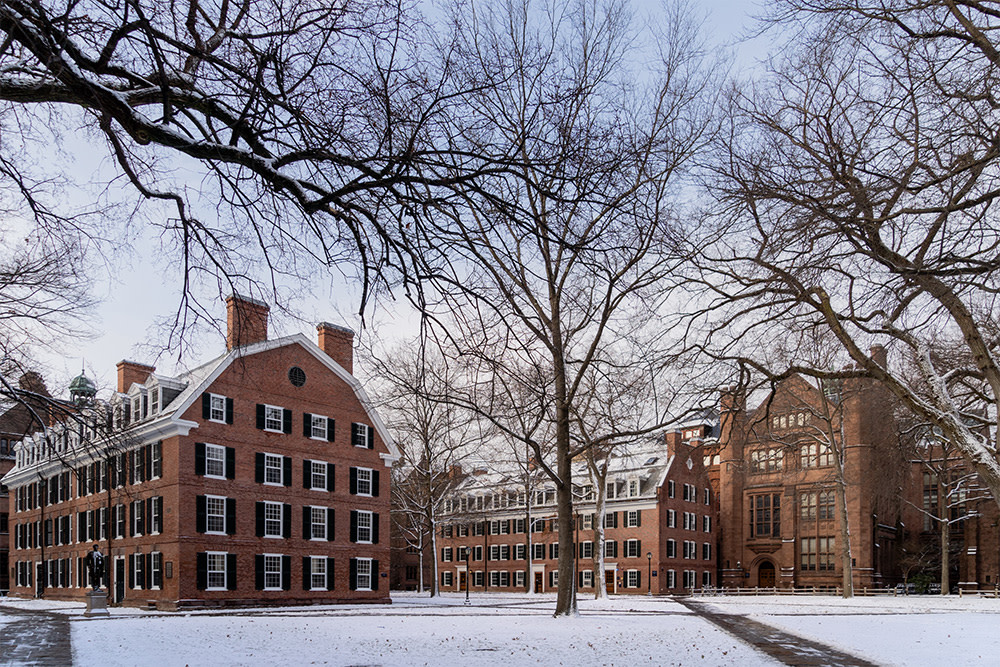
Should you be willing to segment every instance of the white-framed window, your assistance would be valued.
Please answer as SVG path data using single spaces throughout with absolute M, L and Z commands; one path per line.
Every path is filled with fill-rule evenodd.
M 209 417 L 210 421 L 222 423 L 226 423 L 226 397 L 214 394 L 210 394 L 209 405 Z
M 310 422 L 310 435 L 312 439 L 327 440 L 327 434 L 328 424 L 327 417 L 319 415 L 311 415 Z
M 264 427 L 266 431 L 283 432 L 283 408 L 279 406 L 264 405 Z
M 273 554 L 264 554 L 264 590 L 282 590 L 282 556 Z
M 272 502 L 264 501 L 264 537 L 283 537 L 283 504 L 279 502 Z
M 144 456 L 141 448 L 130 454 L 132 461 L 132 478 L 136 484 L 142 483 L 143 475 Z
M 442 562 L 453 562 L 453 547 L 442 547 Z
M 526 545 L 522 543 L 523 544 L 515 544 L 515 560 L 525 560 L 526 556 Z
M 145 561 L 145 556 L 142 554 L 135 554 L 133 558 L 131 558 L 132 563 L 133 587 L 135 589 L 142 589 L 144 582 L 144 575 L 143 568 Z M 51 577 L 52 570 L 50 567 L 49 572 Z
M 354 423 L 352 425 L 352 442 L 353 446 L 363 448 L 368 448 L 368 432 L 371 427 L 368 424 Z
M 683 587 L 686 589 L 693 589 L 696 585 L 696 571 L 692 570 L 685 570 L 683 574 Z
M 441 585 L 444 587 L 449 587 L 453 586 L 453 573 L 450 571 L 443 571 L 441 574 Z M 360 582 L 360 561 L 359 564 L 359 580 Z M 358 587 L 360 590 L 360 585 Z
M 555 588 L 558 586 L 559 574 L 558 570 L 552 570 L 549 574 L 549 579 L 550 587 Z
M 605 558 L 617 558 L 617 542 L 612 540 L 608 540 L 604 542 Z
M 205 496 L 206 524 L 206 532 L 210 534 L 226 534 L 226 498 L 219 496 Z
M 372 517 L 373 513 L 370 511 L 361 510 L 356 512 L 357 522 L 357 541 L 360 543 L 372 543 Z
M 640 527 L 640 516 L 638 510 L 631 510 L 625 512 L 625 527 Z
M 615 499 L 617 496 L 617 483 L 613 481 L 606 483 L 606 494 L 605 492 L 606 499 Z
M 683 555 L 684 559 L 695 559 L 697 556 L 697 543 L 693 541 L 684 541 L 684 553 Z
M 372 579 L 375 574 L 372 570 L 372 559 L 368 558 L 358 558 L 356 561 L 356 590 L 372 590 Z
M 475 545 L 472 551 L 472 560 L 477 561 L 483 561 L 483 549 L 482 545 Z
M 668 486 L 668 498 L 675 498 L 675 482 L 672 480 L 668 480 L 667 484 Z
M 703 501 L 705 505 L 710 505 L 711 497 L 711 493 L 709 488 L 703 488 Z
M 159 590 L 162 586 L 162 569 L 163 563 L 162 552 L 152 552 L 150 555 L 150 585 L 152 589 Z
M 270 454 L 264 454 L 264 483 L 272 485 L 283 485 L 283 461 L 284 457 L 280 455 Z
M 593 541 L 586 541 L 581 543 L 580 550 L 580 558 L 593 558 Z
M 327 590 L 327 565 L 328 561 L 326 556 L 310 556 L 310 586 L 311 590 Z
M 227 590 L 227 552 L 207 552 L 207 590 Z
M 628 483 L 628 493 L 629 497 L 637 497 L 640 492 L 640 487 L 638 479 L 630 479 Z
M 690 512 L 684 512 L 684 529 L 693 531 L 697 530 L 697 514 Z
M 593 530 L 594 515 L 593 513 L 583 514 L 582 521 L 582 530 Z
M 500 587 L 500 572 L 495 570 L 489 571 L 490 585 L 492 587 Z
M 676 588 L 676 571 L 671 569 L 667 571 L 667 588 L 671 589 Z
M 310 461 L 310 485 L 313 490 L 326 490 L 328 487 L 327 483 L 328 465 L 326 462 Z
M 583 570 L 581 573 L 581 588 L 593 588 L 593 570 Z
M 630 539 L 625 541 L 624 547 L 625 549 L 624 557 L 629 558 L 636 558 L 640 556 L 640 541 L 636 539 Z
M 703 560 L 711 560 L 712 556 L 712 547 L 711 543 L 703 543 L 702 556 Z
M 711 517 L 704 514 L 702 523 L 703 525 L 703 532 L 707 533 L 711 532 Z
M 225 447 L 212 444 L 205 444 L 205 473 L 207 477 L 224 479 L 226 474 L 225 465 L 226 452 Z
M 667 528 L 676 528 L 676 511 L 670 508 L 667 512 Z
M 372 496 L 372 470 L 367 468 L 356 468 L 357 474 L 357 495 L 368 496 Z
M 676 558 L 677 551 L 676 548 L 676 541 L 673 539 L 668 539 L 666 544 L 667 550 L 666 558 Z
M 525 587 L 525 572 L 522 570 L 517 570 L 514 574 L 515 587 Z M 476 575 L 482 575 L 482 572 L 477 572 Z M 481 581 L 475 585 L 482 585 Z
M 640 576 L 638 570 L 626 570 L 625 575 L 625 588 L 638 588 L 640 585 Z
M 327 508 L 314 506 L 309 508 L 310 512 L 310 521 L 311 525 L 310 530 L 312 540 L 319 540 L 323 541 L 328 540 L 327 531 Z

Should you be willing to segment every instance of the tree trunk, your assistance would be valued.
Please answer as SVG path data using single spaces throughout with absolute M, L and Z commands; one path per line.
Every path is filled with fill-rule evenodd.
M 559 559 L 558 566 L 559 578 L 556 611 L 554 617 L 578 616 L 576 593 L 576 575 L 574 567 L 572 472 L 571 467 L 572 462 L 569 455 L 570 443 L 570 426 L 568 406 L 566 402 L 566 385 L 565 366 L 562 356 L 562 349 L 553 358 L 554 370 L 557 470 L 558 480 L 556 485 L 557 505 L 557 513 L 559 524 Z M 558 342 L 562 338 L 557 335 L 552 338 Z
M 941 595 L 947 595 L 950 589 L 950 579 L 949 575 L 950 567 L 950 524 L 946 513 L 941 522 L 940 538 L 941 540 Z
M 834 457 L 837 463 L 837 475 L 835 497 L 839 518 L 839 540 L 841 544 L 840 548 L 843 578 L 842 582 L 844 599 L 853 597 L 853 575 L 852 556 L 850 542 L 849 517 L 846 505 L 846 483 L 844 479 L 843 466 L 838 455 Z
M 532 515 L 530 510 L 531 502 L 531 490 L 526 491 L 526 521 L 527 545 L 526 561 L 527 563 L 527 591 L 530 595 L 535 593 L 533 570 L 533 544 L 532 533 L 533 529 L 532 520 Z
M 594 535 L 595 587 L 595 599 L 603 599 L 607 597 L 605 575 L 604 545 L 605 533 L 604 525 L 606 510 L 606 476 L 594 480 L 597 487 L 597 497 L 593 527 Z
M 436 542 L 437 532 L 437 527 L 432 514 L 429 511 L 428 521 L 430 532 L 430 536 L 432 555 L 432 581 L 430 587 L 430 597 L 434 597 L 440 594 L 439 585 L 440 578 L 439 574 L 438 557 Z

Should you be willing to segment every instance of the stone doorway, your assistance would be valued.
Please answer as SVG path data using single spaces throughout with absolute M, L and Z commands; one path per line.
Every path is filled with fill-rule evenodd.
M 775 565 L 771 562 L 766 560 L 761 562 L 758 568 L 758 586 L 764 588 L 772 588 L 776 586 Z

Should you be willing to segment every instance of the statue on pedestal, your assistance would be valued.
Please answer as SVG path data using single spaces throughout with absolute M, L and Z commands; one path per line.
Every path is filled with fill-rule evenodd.
M 94 544 L 91 552 L 87 555 L 85 559 L 88 570 L 91 583 L 93 590 L 100 590 L 100 586 L 104 575 L 104 556 L 100 551 L 98 545 Z

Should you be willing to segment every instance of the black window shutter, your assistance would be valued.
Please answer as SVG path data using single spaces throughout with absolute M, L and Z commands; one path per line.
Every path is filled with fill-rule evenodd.
M 202 394 L 202 418 L 206 420 L 210 419 L 210 409 L 211 401 L 209 393 L 206 392 Z
M 142 471 L 143 477 L 143 481 L 147 481 L 152 478 L 153 474 L 152 467 L 152 453 L 153 445 L 151 444 L 144 448 L 143 453 Z
M 205 590 L 207 587 L 207 553 L 203 552 L 197 552 L 196 557 L 197 587 L 200 590 Z
M 311 557 L 307 556 L 302 556 L 302 576 L 303 590 L 307 591 L 311 590 Z
M 327 442 L 335 442 L 335 420 L 331 418 L 327 418 Z M 329 574 L 328 579 L 329 581 Z
M 637 587 L 641 587 L 642 585 L 641 578 L 641 570 L 637 570 L 636 573 L 637 577 L 636 578 L 637 583 Z
M 579 588 L 583 588 L 584 584 L 583 573 L 582 571 L 578 573 L 578 586 Z
M 118 470 L 115 464 L 117 457 L 112 457 L 111 463 L 108 469 L 108 476 L 111 489 L 112 488 L 117 488 L 118 484 Z
M 128 468 L 128 478 L 129 484 L 135 484 L 134 470 L 135 472 L 134 464 L 135 450 L 127 452 L 128 456 L 127 462 Z
M 128 559 L 128 588 L 135 588 L 135 554 L 129 554 Z
M 613 541 L 615 542 L 612 542 L 612 548 L 613 552 L 612 556 L 616 558 L 618 557 L 618 545 L 617 541 Z
M 292 485 L 292 461 L 291 457 L 285 456 L 283 459 L 283 480 L 284 486 L 289 487 Z
M 207 528 L 206 498 L 203 494 L 196 496 L 196 531 L 200 533 L 206 532 Z
M 135 530 L 137 511 L 136 501 L 132 501 L 129 505 L 130 514 L 129 519 L 128 534 L 130 537 L 135 536 Z M 89 532 L 92 532 L 93 527 L 92 522 L 89 522 Z
M 306 489 L 312 489 L 312 462 L 309 460 L 303 460 L 303 487 Z
M 256 404 L 256 424 L 257 428 L 263 430 L 265 427 L 265 406 L 262 404 Z
M 86 516 L 85 512 L 80 512 L 77 514 L 78 518 L 78 526 L 77 531 L 78 541 L 82 543 L 86 541 Z M 23 528 L 20 524 L 16 528 Z
M 370 425 L 367 428 L 367 449 L 374 449 L 374 427 Z
M 261 452 L 256 453 L 255 478 L 257 483 L 263 483 L 265 478 L 265 455 Z
M 372 544 L 379 544 L 379 513 L 372 513 Z
M 237 586 L 237 569 L 236 565 L 237 557 L 233 552 L 226 555 L 226 570 L 227 590 L 236 590 Z
M 357 541 L 357 532 L 358 525 L 357 514 L 357 510 L 351 510 L 350 519 L 350 541 L 356 543 Z M 353 564 L 353 558 L 352 561 Z
M 379 569 L 379 562 L 376 558 L 371 561 L 371 589 L 374 591 L 378 590 L 379 586 L 379 580 L 380 576 Z
M 143 533 L 148 534 L 152 533 L 152 508 L 154 500 L 152 497 L 145 500 L 145 506 L 143 514 Z
M 312 415 L 309 413 L 303 413 L 303 436 L 308 438 L 312 436 Z
M 265 525 L 264 514 L 264 503 L 259 500 L 256 504 L 256 535 L 261 538 L 264 534 Z
M 292 431 L 292 411 L 289 409 L 283 409 L 283 432 L 286 434 L 290 434 Z
M 255 588 L 258 590 L 264 590 L 264 556 L 259 554 L 255 556 Z
M 350 590 L 357 590 L 357 558 L 350 558 L 349 575 L 349 586 Z M 352 512 L 352 518 L 354 513 Z M 353 518 L 352 521 L 353 524 Z
M 290 562 L 291 558 L 287 555 L 283 555 L 281 558 L 281 566 L 282 570 L 281 574 L 282 580 L 282 590 L 290 590 Z
M 327 557 L 327 590 L 333 590 L 335 585 L 334 568 L 334 557 Z
M 226 423 L 230 425 L 234 423 L 234 404 L 232 398 L 227 397 L 225 400 L 225 419 Z
M 206 475 L 206 447 L 205 443 L 195 442 L 195 474 L 201 476 Z
M 231 480 L 235 478 L 235 447 L 225 447 L 225 454 L 226 478 Z
M 148 590 L 152 588 L 152 554 L 150 553 L 145 555 L 144 562 L 142 566 L 144 578 L 144 588 Z
M 612 527 L 617 529 L 618 525 L 618 514 L 617 512 L 613 512 L 611 513 L 612 519 Z
M 641 511 L 636 510 L 636 523 L 637 527 L 641 527 Z
M 302 515 L 303 519 L 302 524 L 303 529 L 302 538 L 304 540 L 309 540 L 312 538 L 311 527 L 311 506 L 303 506 L 303 511 Z
M 641 540 L 637 540 L 636 543 L 636 557 L 641 557 L 642 548 L 641 545 Z
M 334 530 L 335 526 L 334 521 L 334 508 L 327 508 L 326 527 L 326 537 L 327 541 L 334 541 Z M 328 570 L 328 579 L 330 578 L 331 574 Z
M 350 494 L 355 495 L 357 494 L 357 467 L 350 467 L 349 486 L 349 490 Z
M 373 497 L 379 497 L 380 478 L 380 474 L 378 470 L 372 470 L 372 493 Z
M 226 498 L 226 533 L 229 535 L 234 535 L 236 531 L 236 500 L 233 498 Z
M 326 478 L 327 482 L 327 491 L 332 492 L 335 490 L 334 476 L 335 474 L 335 465 L 331 463 L 327 463 L 327 474 Z
M 283 519 L 282 524 L 282 536 L 288 539 L 291 535 L 291 504 L 283 504 L 282 509 L 282 513 Z

